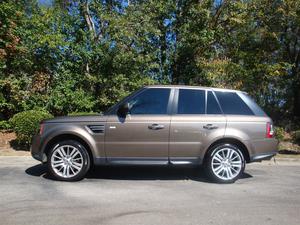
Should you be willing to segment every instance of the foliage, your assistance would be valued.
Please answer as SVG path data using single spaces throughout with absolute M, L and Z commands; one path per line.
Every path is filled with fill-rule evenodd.
M 298 131 L 295 131 L 292 133 L 293 141 L 296 143 L 300 144 L 300 130 L 296 130 Z
M 276 139 L 280 140 L 278 141 L 283 141 L 285 136 L 285 132 L 286 133 L 284 129 L 285 128 L 279 127 L 275 127 L 275 135 Z
M 70 112 L 97 112 L 104 111 L 129 93 L 144 85 L 157 83 L 166 84 L 184 84 L 210 86 L 239 89 L 248 92 L 276 122 L 286 119 L 293 123 L 300 119 L 300 16 L 299 12 L 300 2 L 296 0 L 275 1 L 261 0 L 246 1 L 172 0 L 129 1 L 119 0 L 110 1 L 102 0 L 52 0 L 51 4 L 43 5 L 43 1 L 32 0 L 24 1 L 1 0 L 0 8 L 0 120 L 6 120 L 19 112 L 40 108 L 54 115 L 66 115 Z
M 78 116 L 93 115 L 98 115 L 98 113 L 92 112 L 72 112 L 67 114 L 69 115 L 67 116 Z
M 15 114 L 10 120 L 9 123 L 10 121 L 11 126 L 16 133 L 19 144 L 29 145 L 34 134 L 36 134 L 39 128 L 39 124 L 42 120 L 52 118 L 53 116 L 47 112 L 43 111 L 29 110 L 30 111 L 26 111 Z
M 0 130 L 10 130 L 11 128 L 11 126 L 9 122 L 4 120 L 5 121 L 0 121 Z

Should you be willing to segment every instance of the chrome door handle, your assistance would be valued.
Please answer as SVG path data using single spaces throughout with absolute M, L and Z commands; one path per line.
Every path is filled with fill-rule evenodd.
M 212 130 L 213 129 L 217 129 L 218 127 L 219 126 L 215 126 L 212 124 L 207 124 L 202 127 L 205 129 Z
M 151 124 L 153 125 L 149 125 L 148 128 L 152 130 L 157 130 L 165 128 L 164 127 L 164 125 L 158 124 Z

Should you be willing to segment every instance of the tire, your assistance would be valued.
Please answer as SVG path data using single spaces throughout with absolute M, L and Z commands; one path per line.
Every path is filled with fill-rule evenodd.
M 83 179 L 90 167 L 90 158 L 88 153 L 86 149 L 83 145 L 78 142 L 74 140 L 65 140 L 67 141 L 62 141 L 55 144 L 50 150 L 48 156 L 47 164 L 49 173 L 57 180 L 66 181 L 77 181 Z
M 217 183 L 233 183 L 243 174 L 245 167 L 245 160 L 243 155 L 240 149 L 236 145 L 224 143 L 212 147 L 209 151 L 206 159 L 205 166 L 206 173 L 211 180 Z

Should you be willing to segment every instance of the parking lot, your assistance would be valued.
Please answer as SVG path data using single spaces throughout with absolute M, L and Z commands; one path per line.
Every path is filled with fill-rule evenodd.
M 248 165 L 244 177 L 234 184 L 224 185 L 215 184 L 208 182 L 202 172 L 194 168 L 150 167 L 98 167 L 91 172 L 86 179 L 75 183 L 70 183 L 53 181 L 45 173 L 47 168 L 29 157 L 0 157 L 0 224 L 6 225 L 17 224 L 81 224 L 181 224 L 300 224 L 300 164 L 295 163 L 279 165 L 272 163 L 252 164 Z

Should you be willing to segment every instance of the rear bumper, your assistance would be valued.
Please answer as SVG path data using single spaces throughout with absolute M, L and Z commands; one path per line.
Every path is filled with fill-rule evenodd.
M 41 143 L 42 145 L 41 136 L 38 134 L 34 136 L 32 140 L 32 144 L 30 150 L 32 157 L 37 160 L 42 162 L 46 162 L 47 161 L 47 157 L 46 156 L 41 150 Z
M 263 153 L 254 155 L 250 158 L 250 162 L 259 162 L 263 160 L 268 160 L 270 159 L 277 154 L 277 150 L 275 151 L 270 152 L 266 153 Z
M 259 161 L 271 159 L 273 156 L 277 154 L 278 150 L 278 140 L 274 138 L 265 138 L 263 139 L 259 139 L 253 140 L 246 142 L 249 152 L 250 158 L 249 162 L 259 162 Z

